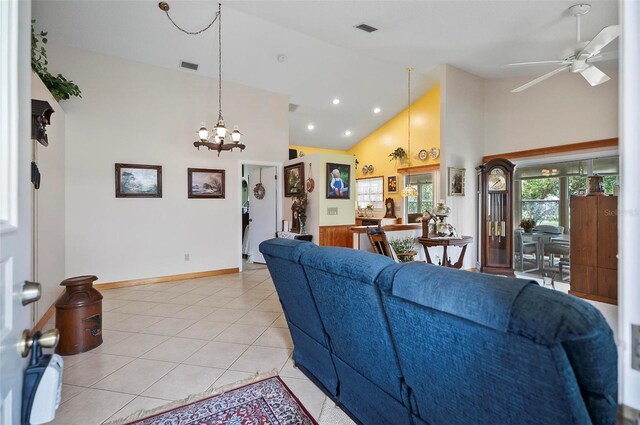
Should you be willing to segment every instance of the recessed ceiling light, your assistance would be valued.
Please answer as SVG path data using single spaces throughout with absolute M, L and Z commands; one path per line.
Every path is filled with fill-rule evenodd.
M 349 130 L 346 130 L 344 134 L 345 136 L 349 136 L 353 133 Z
M 375 107 L 373 110 L 374 113 L 377 114 L 381 112 L 381 108 L 379 107 Z
M 312 130 L 316 127 L 312 124 L 309 124 L 307 127 L 308 130 Z
M 333 106 L 334 105 L 338 105 L 340 103 L 340 99 L 336 98 L 335 97 L 332 101 Z

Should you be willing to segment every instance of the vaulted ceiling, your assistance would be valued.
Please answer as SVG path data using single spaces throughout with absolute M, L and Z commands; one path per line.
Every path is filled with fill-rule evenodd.
M 290 143 L 295 144 L 347 149 L 406 107 L 406 66 L 415 67 L 413 95 L 414 100 L 437 82 L 436 67 L 444 62 L 485 78 L 542 74 L 550 68 L 505 69 L 500 66 L 507 63 L 561 58 L 564 51 L 575 44 L 575 21 L 566 11 L 576 1 L 473 1 L 228 1 L 223 4 L 223 80 L 286 94 L 298 108 L 290 114 Z M 39 28 L 49 30 L 50 41 L 176 70 L 181 60 L 200 64 L 199 74 L 217 78 L 217 32 L 213 29 L 198 36 L 189 36 L 174 28 L 154 0 L 123 1 L 72 1 L 40 0 L 33 3 L 33 15 Z M 182 26 L 194 30 L 202 28 L 216 15 L 217 1 L 169 0 L 173 19 Z M 591 2 L 593 10 L 582 19 L 582 39 L 591 39 L 605 26 L 618 23 L 618 2 L 597 0 Z M 368 34 L 353 27 L 363 22 L 379 30 Z M 334 98 L 341 99 L 338 105 L 331 104 Z M 381 110 L 377 115 L 373 111 L 377 106 Z M 615 51 L 617 43 L 608 48 Z

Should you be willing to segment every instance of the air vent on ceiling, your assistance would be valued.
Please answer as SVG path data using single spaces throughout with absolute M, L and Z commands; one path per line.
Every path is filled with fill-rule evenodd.
M 366 32 L 369 33 L 373 32 L 378 30 L 378 29 L 374 27 L 364 23 L 363 23 L 356 26 L 354 27 L 356 28 Z
M 180 66 L 182 68 L 188 69 L 190 70 L 197 71 L 199 66 L 200 65 L 184 61 L 181 61 Z
M 289 106 L 289 112 L 295 112 L 299 106 L 299 105 L 294 104 L 290 103 Z

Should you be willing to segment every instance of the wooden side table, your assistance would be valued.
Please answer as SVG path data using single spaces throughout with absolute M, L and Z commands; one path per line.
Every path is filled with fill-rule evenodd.
M 430 256 L 428 248 L 432 247 L 441 246 L 443 247 L 443 257 L 442 266 L 460 269 L 462 267 L 464 256 L 466 252 L 467 245 L 473 241 L 473 238 L 469 236 L 462 236 L 458 238 L 452 238 L 424 237 L 418 238 L 418 240 L 423 247 L 428 264 L 434 264 Z M 462 247 L 462 250 L 456 263 L 451 263 L 447 254 L 447 246 L 453 246 Z

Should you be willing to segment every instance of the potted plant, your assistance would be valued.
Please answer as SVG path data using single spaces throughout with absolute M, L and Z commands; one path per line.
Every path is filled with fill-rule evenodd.
M 405 150 L 401 147 L 398 147 L 388 155 L 392 159 L 389 161 L 398 160 L 403 161 L 407 158 L 407 154 Z
M 533 229 L 536 225 L 536 223 L 535 219 L 528 217 L 530 218 L 525 218 L 521 220 L 520 225 L 520 226 L 524 231 L 526 233 L 531 233 Z
M 366 205 L 365 210 L 365 216 L 368 217 L 372 217 L 373 215 L 373 205 L 370 203 Z
M 81 92 L 78 86 L 72 81 L 66 79 L 63 75 L 59 74 L 55 76 L 49 72 L 47 54 L 45 46 L 48 42 L 47 35 L 49 33 L 43 31 L 36 33 L 34 28 L 35 20 L 32 20 L 31 33 L 31 59 L 32 69 L 40 78 L 47 88 L 52 94 L 56 101 L 66 100 L 73 96 L 81 97 Z
M 415 237 L 405 237 L 401 238 L 390 239 L 389 243 L 395 252 L 396 256 L 398 257 L 398 261 L 402 263 L 407 262 L 411 262 L 417 253 L 415 246 Z

